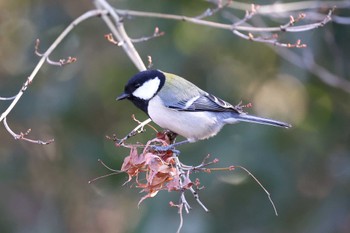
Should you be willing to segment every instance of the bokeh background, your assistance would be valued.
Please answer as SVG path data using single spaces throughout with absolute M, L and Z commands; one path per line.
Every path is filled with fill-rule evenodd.
M 219 135 L 209 140 L 182 146 L 181 162 L 193 165 L 199 164 L 208 153 L 221 161 L 217 166 L 242 165 L 251 171 L 270 192 L 279 212 L 276 218 L 266 195 L 253 179 L 240 170 L 207 174 L 194 174 L 206 188 L 200 191 L 201 199 L 212 212 L 206 214 L 188 193 L 188 199 L 193 208 L 190 214 L 185 214 L 183 232 L 199 233 L 212 232 L 230 232 L 251 233 L 270 232 L 341 233 L 350 232 L 350 93 L 325 83 L 305 69 L 296 66 L 277 54 L 276 50 L 286 50 L 248 41 L 235 37 L 231 32 L 176 21 L 137 18 L 124 21 L 130 37 L 137 38 L 151 34 L 157 25 L 166 35 L 135 46 L 146 63 L 147 55 L 152 55 L 154 67 L 181 75 L 206 90 L 234 104 L 240 101 L 253 104 L 250 113 L 293 123 L 293 128 L 288 130 L 244 123 L 225 127 Z M 112 176 L 88 185 L 89 180 L 109 172 L 96 161 L 101 159 L 112 168 L 118 169 L 129 150 L 117 147 L 104 136 L 115 134 L 121 138 L 137 125 L 131 118 L 132 113 L 141 121 L 147 117 L 129 102 L 115 102 L 116 96 L 122 92 L 124 84 L 137 70 L 121 49 L 106 41 L 104 37 L 109 31 L 100 18 L 92 18 L 81 24 L 71 33 L 51 56 L 52 61 L 74 55 L 78 59 L 76 63 L 62 67 L 44 66 L 8 118 L 9 125 L 17 132 L 33 129 L 29 137 L 45 140 L 55 138 L 55 143 L 45 146 L 14 140 L 2 126 L 0 133 L 0 232 L 31 233 L 49 232 L 122 233 L 175 232 L 179 223 L 178 209 L 169 207 L 169 201 L 178 201 L 179 193 L 160 192 L 155 198 L 144 201 L 138 209 L 137 204 L 142 195 L 136 189 L 122 185 L 127 178 L 124 174 Z M 91 1 L 0 0 L 0 96 L 11 96 L 16 94 L 39 60 L 33 52 L 36 38 L 41 38 L 40 50 L 44 51 L 71 21 L 94 6 Z M 350 47 L 350 25 L 329 23 L 325 27 L 306 32 L 280 35 L 282 41 L 293 42 L 300 38 L 309 47 L 303 50 L 291 49 L 298 54 L 312 54 L 303 63 L 311 59 L 342 79 L 349 81 Z M 119 8 L 198 16 L 211 4 L 203 1 L 120 1 L 112 0 L 112 4 Z M 155 136 L 152 129 L 130 141 L 145 142 Z M 350 10 L 337 10 L 337 15 L 350 17 Z M 10 101 L 0 101 L 0 110 L 4 112 Z M 221 13 L 209 19 L 226 22 Z M 266 20 L 267 25 L 277 25 L 285 23 Z M 270 4 L 274 1 L 254 1 L 258 4 Z M 245 12 L 233 12 L 238 16 L 243 16 Z

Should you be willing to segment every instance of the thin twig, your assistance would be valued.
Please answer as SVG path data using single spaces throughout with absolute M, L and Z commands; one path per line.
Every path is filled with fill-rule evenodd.
M 280 56 L 284 59 L 297 66 L 308 71 L 313 74 L 317 77 L 323 82 L 335 88 L 341 89 L 347 92 L 350 92 L 350 82 L 345 79 L 338 76 L 332 73 L 320 65 L 315 62 L 314 59 L 310 59 L 310 55 L 307 59 L 301 56 L 295 51 L 288 49 L 279 49 L 274 46 L 273 39 L 278 35 L 270 35 L 270 38 L 266 37 L 265 39 L 271 39 L 270 47 Z M 265 23 L 258 18 L 257 20 L 264 28 Z M 322 20 L 323 20 L 330 16 L 330 12 L 333 10 L 329 11 L 327 16 L 323 16 Z M 239 19 L 235 16 L 230 13 L 230 17 L 234 17 L 234 21 Z M 294 45 L 303 46 L 298 40 Z M 298 41 L 301 44 L 298 45 Z M 270 43 L 265 43 L 268 45 Z M 306 50 L 302 50 L 305 52 Z M 289 46 L 284 46 L 287 47 Z
M 137 119 L 136 118 L 134 114 L 132 114 L 132 119 L 135 121 L 139 124 L 144 124 L 144 122 L 142 122 Z M 149 121 L 146 125 L 156 132 L 157 134 L 158 132 L 158 130 L 150 124 L 148 123 L 150 123 Z M 144 127 L 140 129 L 139 132 L 140 133 L 144 131 L 145 131 Z
M 237 26 L 230 24 L 219 23 L 211 21 L 203 20 L 191 17 L 180 15 L 167 14 L 150 12 L 145 12 L 128 10 L 114 9 L 119 15 L 127 17 L 129 16 L 140 17 L 158 18 L 182 21 L 200 25 L 221 29 L 229 30 L 233 30 L 253 32 L 278 32 L 282 31 L 280 27 L 259 27 L 247 26 L 237 25 Z M 324 19 L 320 22 L 314 23 L 298 26 L 292 26 L 284 31 L 291 32 L 299 32 L 306 31 L 320 27 L 329 22 L 327 14 L 326 19 Z
M 204 158 L 204 159 L 200 165 L 196 166 L 188 166 L 183 164 L 179 161 L 178 157 L 174 157 L 179 170 L 180 174 L 184 175 L 184 174 L 186 170 L 188 176 L 193 171 L 202 171 L 206 172 L 217 171 L 231 171 L 235 169 L 235 168 L 239 168 L 243 170 L 249 174 L 258 184 L 264 191 L 267 195 L 277 217 L 278 213 L 274 203 L 271 197 L 271 195 L 267 190 L 261 183 L 249 170 L 242 166 L 232 166 L 221 168 L 207 168 L 208 165 L 214 164 L 218 162 L 218 159 L 215 159 L 209 162 L 206 161 L 209 159 L 209 155 Z M 194 196 L 197 202 L 201 205 L 203 209 L 207 212 L 209 211 L 205 206 L 200 200 L 198 194 L 191 185 L 190 190 Z
M 260 5 L 259 14 L 266 17 L 271 18 L 286 18 L 290 16 L 285 13 L 289 13 L 295 11 L 307 11 L 307 16 L 309 20 L 323 20 L 327 15 L 310 11 L 316 9 L 323 9 L 332 8 L 335 6 L 339 9 L 345 9 L 350 7 L 350 2 L 347 0 L 342 1 L 305 1 L 285 3 L 277 3 L 265 5 Z M 246 11 L 250 9 L 250 4 L 241 2 L 234 1 L 228 6 L 232 9 Z M 350 17 L 346 17 L 334 15 L 332 17 L 332 21 L 339 24 L 346 24 L 346 25 L 350 24 Z M 209 2 L 214 2 L 215 4 L 216 0 L 209 0 Z
M 141 132 L 143 132 L 145 126 L 151 122 L 152 121 L 149 117 L 148 119 L 142 122 L 136 127 L 128 134 L 123 138 L 118 141 L 118 145 L 123 145 L 125 141 L 131 137 L 132 137 Z
M 150 36 L 146 36 L 139 38 L 135 39 L 131 39 L 130 38 L 131 42 L 136 43 L 144 42 L 149 40 L 152 39 L 162 36 L 165 34 L 162 30 L 161 32 L 158 27 L 156 27 L 152 35 Z
M 105 10 L 107 11 L 109 16 L 105 14 L 101 15 L 101 17 L 109 28 L 113 34 L 121 44 L 120 46 L 122 47 L 130 59 L 138 69 L 140 71 L 146 70 L 146 67 L 143 62 L 135 48 L 130 38 L 127 34 L 125 30 L 124 25 L 122 22 L 122 20 L 119 15 L 114 9 L 107 1 L 103 0 L 94 0 L 95 7 L 101 10 Z M 113 21 L 109 18 L 112 17 Z
M 122 173 L 122 171 L 113 169 L 108 166 L 100 159 L 98 159 L 98 161 L 101 165 L 107 169 L 112 172 L 113 173 L 111 173 L 97 177 L 87 182 L 90 184 L 94 182 L 103 178 L 104 178 L 114 175 Z
M 189 213 L 189 211 L 191 208 L 191 207 L 187 201 L 185 195 L 185 190 L 187 190 L 183 188 L 183 182 L 185 179 L 186 178 L 183 170 L 180 165 L 181 164 L 177 156 L 175 156 L 176 165 L 177 173 L 180 176 L 179 183 L 181 195 L 180 196 L 180 203 L 184 206 L 186 213 Z
M 244 18 L 232 24 L 226 24 L 203 20 L 204 17 L 191 17 L 167 14 L 147 12 L 130 11 L 116 10 L 120 15 L 127 16 L 148 17 L 178 20 L 206 26 L 211 27 L 223 29 L 230 30 L 236 35 L 244 39 L 256 42 L 271 44 L 275 46 L 281 47 L 292 48 L 305 48 L 306 44 L 301 43 L 301 40 L 299 40 L 295 43 L 283 43 L 278 41 L 276 36 L 270 38 L 266 38 L 259 36 L 254 36 L 252 32 L 266 33 L 267 32 L 299 32 L 306 31 L 318 28 L 323 26 L 331 20 L 331 16 L 334 10 L 334 8 L 330 10 L 328 14 L 319 22 L 296 26 L 293 24 L 306 16 L 301 13 L 296 19 L 291 15 L 289 22 L 285 24 L 278 27 L 256 27 L 244 25 L 240 25 L 246 22 L 254 16 L 258 11 L 258 8 L 260 13 L 260 7 L 254 5 L 250 5 L 250 10 L 247 10 Z M 247 34 L 242 33 L 241 31 L 249 31 L 249 33 Z
M 300 13 L 296 19 L 295 17 L 291 15 L 289 16 L 290 18 L 289 22 L 287 24 L 283 25 L 280 26 L 280 27 L 282 30 L 283 31 L 287 28 L 288 28 L 294 25 L 294 24 L 302 19 L 304 19 L 306 15 L 304 13 Z M 327 18 L 326 16 L 325 18 Z
M 180 178 L 179 183 L 180 181 L 180 187 L 183 187 L 183 181 L 188 180 L 189 180 L 189 176 L 191 172 L 195 170 L 199 170 L 199 167 L 204 167 L 210 164 L 212 164 L 211 162 L 207 163 L 206 161 L 209 157 L 209 155 L 208 155 L 199 166 L 194 167 L 192 166 L 187 166 L 182 164 L 177 156 L 174 157 L 176 163 L 176 167 L 178 172 L 179 175 L 180 173 Z M 189 189 L 197 202 L 205 211 L 205 212 L 209 212 L 208 208 L 201 202 L 198 192 L 191 186 L 190 185 Z M 185 190 L 181 190 L 181 203 L 183 203 L 186 211 L 188 213 L 191 208 L 186 199 L 184 193 Z
M 273 37 L 269 38 L 259 37 L 252 36 L 254 35 L 250 33 L 247 35 L 242 33 L 236 30 L 231 31 L 236 35 L 244 39 L 249 40 L 256 42 L 259 42 L 269 44 L 280 47 L 291 48 L 303 48 L 307 47 L 306 44 L 301 43 L 301 41 L 300 39 L 298 40 L 294 43 L 293 44 L 289 43 L 284 43 L 280 42 Z
M 205 212 L 209 212 L 209 210 L 202 202 L 199 197 L 199 195 L 197 191 L 195 191 L 193 187 L 190 187 L 190 191 L 191 191 L 195 199 L 199 205 L 203 208 Z
M 249 20 L 257 13 L 257 8 L 258 10 L 259 6 L 255 6 L 254 4 L 251 4 L 251 9 L 246 11 L 245 14 L 244 18 L 241 18 L 243 19 L 236 21 L 238 22 L 233 23 L 233 26 L 236 27 L 242 24 L 247 22 Z
M 180 221 L 179 226 L 177 232 L 177 233 L 181 233 L 180 232 L 183 226 L 183 204 L 180 204 L 179 209 Z
M 12 100 L 16 98 L 16 96 L 11 96 L 13 97 L 0 97 L 0 100 L 3 101 L 8 100 Z
M 261 14 L 268 15 L 278 13 L 284 13 L 288 12 L 306 10 L 315 9 L 328 8 L 332 8 L 335 6 L 338 8 L 348 8 L 350 7 L 350 3 L 348 0 L 345 0 L 341 1 L 305 1 L 285 3 L 281 3 L 277 2 L 273 4 L 261 5 L 260 6 L 259 13 Z M 236 1 L 234 1 L 228 6 L 231 8 L 239 10 L 245 11 L 250 9 L 250 4 Z M 214 2 L 214 4 L 216 0 L 209 0 L 209 2 Z
M 148 62 L 147 69 L 151 69 L 153 66 L 152 58 L 149 54 L 147 57 L 148 58 Z
M 203 13 L 193 18 L 201 19 L 212 16 L 213 15 L 225 8 L 229 6 L 232 2 L 232 0 L 229 0 L 224 4 L 223 5 L 221 0 L 215 2 L 216 6 L 215 8 L 210 8 L 206 9 Z
M 22 140 L 37 144 L 44 145 L 50 144 L 50 143 L 54 142 L 54 139 L 46 140 L 48 141 L 36 140 L 30 139 L 26 137 L 31 131 L 31 129 L 29 129 L 24 133 L 20 132 L 22 133 L 17 134 L 12 130 L 11 129 L 8 124 L 6 118 L 4 118 L 3 123 L 7 131 L 13 136 L 15 140 Z
M 114 172 L 104 175 L 102 175 L 98 177 L 94 178 L 93 179 L 88 181 L 88 185 L 89 184 L 93 183 L 101 179 L 114 175 L 121 174 L 119 173 Z
M 248 176 L 249 174 L 264 191 L 267 195 L 270 202 L 274 210 L 276 216 L 278 216 L 278 213 L 274 203 L 271 197 L 271 195 L 267 190 L 260 182 L 249 170 L 242 166 L 233 166 L 239 168 L 243 170 L 248 173 Z
M 184 204 L 183 203 L 177 204 L 179 205 L 172 203 L 174 202 L 171 202 L 169 203 L 171 207 L 177 207 L 178 209 L 178 213 L 180 217 L 180 222 L 177 230 L 176 233 L 180 233 L 183 226 L 183 208 Z
M 29 85 L 33 80 L 44 63 L 49 56 L 63 40 L 77 25 L 86 20 L 92 17 L 95 17 L 99 15 L 106 14 L 107 12 L 108 11 L 98 10 L 91 10 L 86 12 L 74 20 L 57 38 L 46 51 L 42 56 L 38 63 L 32 72 L 29 76 L 16 96 L 13 100 L 8 108 L 1 114 L 0 118 L 0 122 L 3 121 L 12 110 L 15 106 Z
M 108 166 L 100 159 L 98 159 L 98 162 L 103 166 L 112 172 L 119 173 L 123 171 L 113 169 Z
M 188 214 L 190 209 L 192 209 L 188 202 L 187 201 L 186 197 L 185 196 L 185 190 L 181 190 L 180 201 L 181 204 L 184 208 L 187 214 Z M 180 183 L 182 186 L 181 182 L 180 180 Z
M 61 59 L 58 61 L 54 61 L 49 58 L 49 56 L 47 56 L 46 60 L 48 64 L 49 64 L 57 66 L 61 66 L 69 64 L 76 62 L 77 58 L 73 57 L 70 57 L 70 56 L 66 59 Z M 38 39 L 36 40 L 35 49 L 35 54 L 40 57 L 44 56 L 44 54 L 39 52 L 39 48 L 40 40 Z

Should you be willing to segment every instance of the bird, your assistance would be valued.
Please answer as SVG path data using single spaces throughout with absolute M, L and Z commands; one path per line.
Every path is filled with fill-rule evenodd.
M 186 143 L 192 143 L 201 140 L 207 139 L 218 134 L 224 125 L 240 122 L 247 122 L 280 127 L 285 128 L 291 128 L 290 124 L 275 120 L 247 114 L 239 105 L 235 106 L 201 89 L 189 81 L 177 75 L 160 71 L 162 70 L 152 69 L 139 72 L 129 79 L 124 88 L 124 92 L 116 98 L 119 100 L 128 99 L 137 107 L 146 113 L 154 123 L 161 127 L 185 138 L 185 140 L 180 142 L 174 143 L 173 147 Z

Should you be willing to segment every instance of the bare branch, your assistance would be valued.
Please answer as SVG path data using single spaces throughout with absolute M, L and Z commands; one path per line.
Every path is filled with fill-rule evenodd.
M 322 21 L 318 23 L 310 24 L 299 26 L 294 26 L 295 23 L 306 17 L 304 13 L 299 14 L 297 18 L 290 16 L 289 22 L 285 24 L 280 26 L 280 30 L 284 32 L 296 32 L 300 30 L 306 30 L 304 29 L 311 30 L 323 26 L 331 20 L 331 15 L 335 9 L 331 9 L 326 17 Z M 231 31 L 236 35 L 244 39 L 249 40 L 256 42 L 259 42 L 271 44 L 275 46 L 290 48 L 305 48 L 307 44 L 301 44 L 301 40 L 297 40 L 297 42 L 293 44 L 289 43 L 282 43 L 277 40 L 278 36 L 274 35 L 269 38 L 265 38 L 260 36 L 256 37 L 250 33 L 247 35 L 237 30 L 234 29 Z M 253 5 L 250 11 L 246 11 L 245 17 L 233 24 L 233 28 L 237 27 L 241 24 L 245 23 L 254 16 L 257 12 L 258 8 Z
M 36 39 L 35 48 L 34 46 L 35 50 L 35 54 L 40 57 L 41 57 L 45 54 L 44 53 L 40 53 L 39 51 L 40 39 L 38 38 Z
M 303 50 L 304 54 L 308 54 L 307 58 L 306 56 L 300 55 L 296 52 L 288 49 L 278 49 L 272 46 L 271 47 L 279 56 L 300 68 L 304 69 L 313 74 L 326 84 L 331 86 L 335 88 L 338 88 L 349 93 L 350 93 L 350 82 L 344 78 L 340 77 L 326 69 L 322 66 L 316 63 L 314 59 L 312 53 L 307 50 Z M 331 9 L 328 14 L 323 20 L 329 19 L 334 9 Z M 264 22 L 260 20 L 261 23 L 264 24 Z
M 279 3 L 277 2 L 273 4 L 261 5 L 259 10 L 259 14 L 271 18 L 283 18 L 290 17 L 286 13 L 297 11 L 308 11 L 307 16 L 309 20 L 317 20 L 315 21 L 323 20 L 326 16 L 325 14 L 309 11 L 316 9 L 324 9 L 337 7 L 335 8 L 340 9 L 350 8 L 350 2 L 347 0 L 341 1 L 305 1 L 285 3 Z M 232 9 L 246 11 L 250 9 L 250 4 L 241 2 L 234 1 L 228 6 Z M 334 15 L 332 17 L 332 21 L 339 24 L 350 24 L 350 17 L 346 17 Z M 211 2 L 215 3 L 215 0 L 208 0 Z
M 108 166 L 100 159 L 98 159 L 98 162 L 104 167 L 110 171 L 111 171 L 111 173 L 97 177 L 93 179 L 88 181 L 88 184 L 90 184 L 99 180 L 103 178 L 104 178 L 114 175 L 122 173 L 122 171 L 113 169 Z
M 106 14 L 102 14 L 101 17 L 106 24 L 109 28 L 114 36 L 116 37 L 117 41 L 122 42 L 120 46 L 122 47 L 128 56 L 134 64 L 138 69 L 140 71 L 146 70 L 146 67 L 143 62 L 135 48 L 130 38 L 127 34 L 125 30 L 124 26 L 119 15 L 115 11 L 109 3 L 104 0 L 95 0 L 94 3 L 96 7 L 97 8 L 101 10 L 107 11 L 108 15 Z M 112 17 L 113 21 L 111 19 Z
M 15 140 L 22 140 L 37 144 L 44 145 L 50 144 L 50 143 L 54 142 L 54 139 L 51 139 L 47 141 L 37 140 L 30 139 L 26 137 L 31 131 L 31 129 L 28 129 L 25 133 L 21 132 L 18 134 L 14 133 L 14 131 L 12 131 L 7 122 L 6 118 L 4 118 L 3 123 L 7 131 L 13 136 Z
M 150 55 L 146 57 L 148 57 L 148 62 L 147 69 L 151 69 L 153 66 L 152 58 Z
M 282 13 L 290 12 L 295 11 L 299 11 L 307 9 L 333 8 L 335 6 L 338 8 L 349 8 L 350 6 L 350 2 L 346 0 L 338 1 L 334 0 L 336 1 L 305 1 L 285 3 L 281 3 L 277 2 L 273 4 L 261 5 L 260 8 L 259 13 L 261 14 Z M 228 6 L 231 8 L 245 11 L 250 9 L 250 4 L 248 3 L 244 3 L 236 1 L 234 1 Z M 217 1 L 213 0 L 209 0 L 209 2 L 211 2 L 215 3 Z
M 128 134 L 123 138 L 119 140 L 118 139 L 117 145 L 123 145 L 125 141 L 131 137 L 132 137 L 144 131 L 144 127 L 152 121 L 149 117 L 148 119 L 142 122 L 136 127 Z
M 303 69 L 305 69 L 319 78 L 323 82 L 333 87 L 341 89 L 347 92 L 350 92 L 350 82 L 345 79 L 338 76 L 332 73 L 326 69 L 322 66 L 317 64 L 312 58 L 312 54 L 309 54 L 308 58 L 304 58 L 304 57 L 291 50 L 285 49 L 279 49 L 275 48 L 274 43 L 279 35 L 273 34 L 268 37 L 259 38 L 268 41 L 266 44 L 270 44 L 272 49 L 280 56 L 291 63 Z M 301 47 L 305 47 L 307 45 L 302 44 L 300 40 L 296 40 L 298 41 L 294 44 L 284 44 L 279 46 L 289 48 L 295 46 Z M 322 15 L 322 19 L 323 25 L 328 22 L 334 9 L 331 9 L 326 16 Z M 255 37 L 252 35 L 246 35 L 242 33 L 238 36 L 245 37 L 244 39 L 251 39 Z M 261 26 L 265 26 L 263 20 L 258 21 L 263 25 Z M 238 18 L 230 14 L 230 17 L 234 17 L 234 20 Z M 306 53 L 308 51 L 302 50 Z
M 252 41 L 257 42 L 265 43 L 280 47 L 291 48 L 305 48 L 307 44 L 303 44 L 302 45 L 301 40 L 297 40 L 296 43 L 293 44 L 289 43 L 284 43 L 280 42 L 276 39 L 279 36 L 275 35 L 274 36 L 269 38 L 267 37 L 256 37 L 252 34 L 250 33 L 247 35 L 240 32 L 236 30 L 233 30 L 233 33 L 238 36 L 244 39 Z
M 127 16 L 142 17 L 158 18 L 175 20 L 187 22 L 200 25 L 221 29 L 229 30 L 233 30 L 253 32 L 280 32 L 282 31 L 280 27 L 260 27 L 246 26 L 227 24 L 219 23 L 211 21 L 203 20 L 185 16 L 168 14 L 157 13 L 151 12 L 145 12 L 126 10 L 114 9 L 119 15 L 127 17 Z M 329 21 L 328 16 L 320 22 L 299 26 L 293 26 L 284 31 L 291 32 L 299 32 L 306 31 L 317 28 L 322 26 Z
M 255 181 L 264 191 L 267 195 L 270 202 L 274 210 L 276 216 L 278 216 L 278 213 L 275 205 L 271 197 L 271 195 L 267 190 L 261 183 L 249 170 L 244 167 L 240 166 L 233 166 L 239 168 L 243 170 L 249 174 Z
M 321 27 L 328 23 L 331 19 L 332 14 L 334 9 L 331 9 L 327 15 L 319 22 L 296 26 L 294 24 L 304 18 L 305 18 L 305 14 L 301 13 L 297 17 L 291 16 L 289 18 L 289 22 L 285 24 L 278 27 L 257 27 L 242 25 L 252 18 L 259 11 L 260 14 L 260 6 L 250 5 L 250 10 L 247 10 L 244 18 L 232 24 L 225 24 L 209 21 L 203 20 L 204 17 L 214 12 L 221 8 L 219 6 L 214 10 L 209 11 L 210 13 L 206 13 L 196 17 L 191 17 L 167 14 L 156 13 L 148 12 L 128 11 L 122 10 L 116 10 L 117 14 L 127 17 L 127 16 L 146 17 L 161 18 L 166 19 L 179 20 L 192 23 L 206 26 L 216 28 L 224 29 L 232 31 L 236 35 L 244 39 L 256 42 L 271 44 L 275 46 L 290 48 L 304 48 L 307 46 L 301 43 L 301 40 L 297 40 L 297 42 L 293 44 L 291 43 L 284 43 L 277 40 L 278 37 L 276 36 L 270 38 L 266 38 L 259 36 L 255 36 L 251 33 L 276 32 L 299 32 L 311 30 Z M 241 31 L 248 31 L 248 34 L 245 34 Z
M 52 65 L 61 66 L 69 64 L 76 62 L 77 59 L 74 57 L 70 57 L 70 56 L 66 59 L 61 59 L 58 61 L 53 61 L 48 58 L 47 57 L 47 62 Z
M 156 27 L 153 34 L 154 35 L 142 37 L 137 39 L 131 39 L 131 42 L 136 43 L 148 41 L 148 40 L 156 38 L 164 35 L 165 33 L 161 31 L 160 31 L 158 27 Z
M 133 120 L 139 124 L 143 124 L 143 122 L 142 122 L 137 119 L 136 118 L 134 114 L 131 115 L 133 116 L 131 116 Z M 152 129 L 157 133 L 158 133 L 158 130 L 150 124 L 149 125 L 150 121 L 149 123 L 145 124 Z M 139 133 L 141 133 L 145 131 L 146 131 L 146 130 L 142 128 L 142 129 L 139 130 Z
M 205 212 L 209 212 L 209 210 L 201 201 L 199 197 L 198 191 L 197 193 L 192 186 L 191 188 L 190 186 L 190 191 L 191 191 L 195 199 L 199 205 L 203 208 Z
M 177 207 L 180 218 L 180 222 L 178 232 L 180 231 L 183 225 L 183 211 L 189 214 L 191 207 L 186 198 L 186 191 L 190 191 L 197 202 L 207 213 L 209 210 L 202 202 L 197 191 L 204 189 L 201 186 L 198 178 L 193 182 L 190 176 L 196 172 L 203 172 L 210 173 L 213 171 L 231 171 L 236 168 L 240 168 L 249 174 L 266 193 L 276 215 L 277 215 L 277 210 L 269 192 L 249 170 L 241 166 L 231 166 L 222 168 L 218 167 L 210 168 L 207 166 L 217 163 L 218 159 L 209 160 L 209 155 L 205 157 L 200 165 L 196 166 L 189 166 L 180 162 L 178 152 L 173 150 L 163 151 L 157 151 L 152 149 L 152 147 L 155 143 L 159 143 L 165 146 L 169 145 L 167 141 L 161 138 L 167 138 L 164 136 L 157 135 L 157 138 L 148 141 L 146 145 L 141 145 L 132 147 L 121 145 L 130 149 L 130 154 L 126 157 L 120 170 L 115 170 L 103 164 L 111 173 L 97 178 L 95 180 L 121 172 L 125 172 L 129 175 L 129 179 L 124 184 L 129 182 L 134 179 L 137 187 L 143 189 L 140 191 L 148 193 L 140 199 L 139 204 L 144 200 L 148 198 L 155 197 L 159 191 L 166 190 L 170 192 L 173 191 L 178 191 L 180 194 L 179 201 L 176 205 L 172 202 L 168 203 L 173 207 Z M 143 152 L 138 154 L 137 148 L 144 147 Z M 140 176 L 142 177 L 142 181 L 140 180 Z
M 178 229 L 176 233 L 180 233 L 181 230 L 183 225 L 183 204 L 181 203 L 179 207 L 179 212 L 178 210 L 180 217 L 180 223 Z
M 86 12 L 73 21 L 57 38 L 46 51 L 41 57 L 40 61 L 38 63 L 16 96 L 13 100 L 8 108 L 1 114 L 0 118 L 0 122 L 3 121 L 12 110 L 22 96 L 24 92 L 27 88 L 28 86 L 33 80 L 48 57 L 71 31 L 80 23 L 84 21 L 89 18 L 98 16 L 99 15 L 108 13 L 106 11 L 98 10 L 92 10 L 87 12 Z
M 255 4 L 251 4 L 251 9 L 246 11 L 245 14 L 244 18 L 243 18 L 240 20 L 234 23 L 233 24 L 234 27 L 236 27 L 246 22 L 252 18 L 257 12 L 257 9 L 260 7 L 258 6 L 253 5 Z
M 209 8 L 205 10 L 202 14 L 194 17 L 194 18 L 199 19 L 201 19 L 212 16 L 213 15 L 225 8 L 229 6 L 232 2 L 232 0 L 229 0 L 224 4 L 223 5 L 221 0 L 219 0 L 215 2 L 216 6 L 216 8 Z
M 339 16 L 337 15 L 332 15 L 332 20 L 334 23 L 348 25 L 350 24 L 350 17 Z M 326 16 L 326 15 L 321 13 L 315 12 L 307 12 L 307 15 L 308 19 L 318 21 L 323 20 Z M 278 15 L 273 15 L 270 17 L 278 18 Z
M 292 26 L 297 22 L 300 21 L 300 20 L 305 18 L 306 14 L 302 13 L 301 12 L 297 18 L 293 17 L 295 16 L 290 15 L 290 20 L 287 24 L 283 25 L 280 26 L 281 30 L 284 31 L 288 28 Z
M 48 63 L 49 64 L 57 66 L 61 66 L 72 63 L 76 62 L 77 59 L 74 57 L 70 57 L 70 56 L 66 59 L 61 59 L 58 61 L 53 61 L 47 56 L 46 60 Z M 40 57 L 41 57 L 45 54 L 39 52 L 38 50 L 39 48 L 40 40 L 38 39 L 36 40 L 35 49 L 35 54 Z
M 177 230 L 176 233 L 180 233 L 183 226 L 183 205 L 184 205 L 183 203 L 179 204 L 178 205 L 174 203 L 171 201 L 170 200 L 169 205 L 172 207 L 177 207 L 178 209 L 178 213 L 180 217 L 180 222 Z

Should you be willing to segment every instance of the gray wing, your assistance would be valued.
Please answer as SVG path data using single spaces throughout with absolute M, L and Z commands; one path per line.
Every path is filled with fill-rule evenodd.
M 193 97 L 189 99 L 183 100 L 179 102 L 168 105 L 169 108 L 175 109 L 179 111 L 201 111 L 222 112 L 226 112 L 230 111 L 240 113 L 242 112 L 237 108 L 223 100 L 213 95 L 206 93 L 202 93 L 201 95 L 193 96 Z
M 168 108 L 175 109 L 179 111 L 193 111 L 191 112 L 200 111 L 223 112 L 233 112 L 242 113 L 241 108 L 233 106 L 225 101 L 218 98 L 202 90 L 190 82 L 178 76 L 172 74 L 166 73 L 167 82 L 166 83 L 158 94 Z

